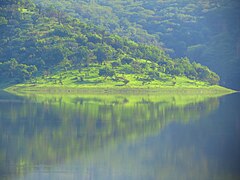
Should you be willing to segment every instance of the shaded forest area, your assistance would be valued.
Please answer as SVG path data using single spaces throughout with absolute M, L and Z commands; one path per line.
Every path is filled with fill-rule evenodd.
M 240 4 L 238 0 L 150 0 L 146 1 L 142 0 L 71 0 L 70 1 L 62 0 L 58 1 L 54 0 L 47 1 L 41 0 L 35 0 L 40 4 L 51 5 L 62 11 L 68 11 L 72 15 L 79 18 L 85 22 L 93 22 L 107 31 L 113 33 L 126 37 L 137 42 L 155 45 L 164 48 L 167 53 L 173 58 L 187 57 L 202 64 L 207 66 L 221 76 L 221 85 L 238 89 L 240 88 L 240 35 L 240 14 L 239 12 Z
M 204 0 L 200 1 L 192 0 L 151 0 L 147 1 L 137 0 L 112 0 L 108 1 L 104 0 L 57 0 L 12 0 L 6 1 L 0 0 L 1 7 L 0 22 L 1 41 L 0 46 L 0 66 L 2 79 L 14 78 L 13 83 L 18 83 L 52 70 L 63 70 L 88 66 L 92 63 L 104 65 L 115 62 L 126 67 L 132 71 L 136 71 L 136 67 L 145 68 L 149 63 L 142 63 L 142 59 L 152 62 L 154 67 L 144 71 L 147 75 L 157 72 L 180 76 L 185 76 L 191 79 L 203 80 L 215 85 L 220 80 L 218 76 L 207 68 L 207 66 L 219 74 L 221 78 L 221 84 L 233 88 L 239 88 L 240 73 L 239 68 L 240 48 L 238 1 L 222 1 Z M 196 62 L 200 63 L 206 66 L 202 66 Z

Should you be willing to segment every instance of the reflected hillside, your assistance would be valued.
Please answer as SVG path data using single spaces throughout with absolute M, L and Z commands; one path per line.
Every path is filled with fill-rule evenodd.
M 1 165 L 0 173 L 7 176 L 9 173 L 18 175 L 42 165 L 52 165 L 72 160 L 77 157 L 81 159 L 86 154 L 90 156 L 97 149 L 118 143 L 125 140 L 134 141 L 157 134 L 172 122 L 187 123 L 193 120 L 197 120 L 201 117 L 207 115 L 218 107 L 219 103 L 218 98 L 212 98 L 200 96 L 170 96 L 112 96 L 103 95 L 95 96 L 91 95 L 83 96 L 71 95 L 73 96 L 55 95 L 42 95 L 19 97 L 18 101 L 6 100 L 0 102 L 0 118 L 1 146 L 0 154 L 1 161 L 9 166 L 5 166 Z

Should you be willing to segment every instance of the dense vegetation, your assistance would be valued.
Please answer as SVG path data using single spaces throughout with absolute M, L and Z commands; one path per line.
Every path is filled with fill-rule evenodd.
M 159 41 L 144 44 L 143 42 L 151 42 L 145 35 L 138 35 L 145 40 L 141 41 L 137 38 L 130 38 L 119 32 L 119 35 L 112 34 L 110 28 L 105 28 L 88 23 L 84 23 L 78 19 L 84 15 L 84 9 L 91 14 L 88 18 L 90 21 L 94 15 L 104 22 L 109 23 L 104 16 L 99 16 L 98 11 L 94 9 L 102 7 L 105 1 L 101 1 L 102 5 L 99 5 L 93 2 L 65 1 L 42 1 L 35 3 L 30 0 L 12 0 L 10 1 L 1 1 L 0 26 L 1 41 L 0 42 L 0 67 L 1 83 L 18 83 L 23 82 L 37 76 L 44 78 L 55 73 L 77 70 L 80 75 L 76 74 L 76 80 L 81 83 L 85 83 L 85 78 L 89 73 L 80 74 L 83 72 L 94 70 L 94 76 L 103 76 L 105 81 L 109 76 L 114 81 L 123 82 L 123 85 L 129 84 L 130 79 L 125 77 L 130 74 L 132 80 L 138 81 L 143 85 L 154 80 L 163 81 L 169 78 L 175 79 L 177 76 L 186 77 L 190 79 L 204 81 L 210 84 L 216 84 L 220 81 L 218 75 L 211 71 L 206 67 L 194 62 L 190 62 L 188 58 L 183 58 L 171 59 L 165 52 L 163 48 L 159 45 Z M 140 1 L 126 1 L 125 4 L 132 7 L 140 7 L 144 4 Z M 129 30 L 134 27 L 131 23 L 124 28 Z M 81 7 L 78 14 L 73 8 Z M 62 84 L 60 75 L 59 81 L 54 83 Z M 121 4 L 118 0 L 111 4 Z M 106 17 L 110 17 L 114 21 L 112 17 L 104 12 Z M 133 14 L 138 15 L 136 9 Z M 115 20 L 115 25 L 119 21 Z M 137 15 L 136 19 L 140 19 Z M 120 29 L 116 27 L 116 31 Z
M 239 10 L 240 4 L 238 0 L 150 0 L 146 1 L 142 0 L 71 0 L 35 0 L 39 6 L 50 7 L 54 8 L 61 12 L 65 11 L 70 15 L 79 18 L 83 21 L 89 23 L 94 23 L 103 28 L 108 32 L 127 37 L 136 42 L 144 43 L 163 47 L 172 58 L 188 57 L 192 60 L 200 63 L 209 67 L 220 75 L 221 79 L 221 84 L 235 88 L 240 88 L 240 82 L 239 84 L 240 74 L 239 66 L 240 60 L 240 38 L 239 40 L 240 26 L 239 21 L 240 17 Z

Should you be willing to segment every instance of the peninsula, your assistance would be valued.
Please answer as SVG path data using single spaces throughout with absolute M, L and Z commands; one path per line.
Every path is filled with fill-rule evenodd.
M 215 92 L 228 93 L 233 91 L 218 86 L 220 79 L 218 75 L 207 67 L 185 57 L 177 58 L 170 57 L 164 47 L 159 44 L 143 43 L 126 36 L 122 36 L 109 32 L 105 28 L 95 25 L 90 22 L 87 23 L 74 16 L 68 11 L 60 10 L 55 8 L 42 5 L 29 0 L 17 3 L 14 0 L 4 4 L 1 8 L 1 23 L 0 28 L 1 32 L 0 51 L 0 85 L 8 91 L 34 91 L 55 92 L 64 91 L 71 92 L 75 91 L 87 93 L 88 92 L 144 92 L 188 92 L 192 91 L 195 93 L 208 92 L 217 93 Z M 9 17 L 9 8 L 13 15 Z

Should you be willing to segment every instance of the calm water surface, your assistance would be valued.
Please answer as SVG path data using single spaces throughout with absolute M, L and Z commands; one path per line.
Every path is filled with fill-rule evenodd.
M 58 180 L 65 179 L 76 180 L 80 179 L 87 180 L 136 180 L 169 180 L 231 180 L 240 179 L 240 94 L 234 94 L 218 98 L 210 98 L 198 96 L 127 96 L 87 95 L 83 96 L 77 95 L 44 95 L 20 97 L 1 92 L 0 99 L 0 179 L 13 180 Z

